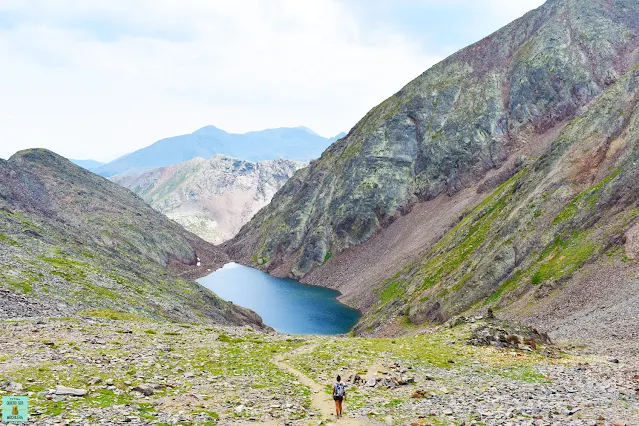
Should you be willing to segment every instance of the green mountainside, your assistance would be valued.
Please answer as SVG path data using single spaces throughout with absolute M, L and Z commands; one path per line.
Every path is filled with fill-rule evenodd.
M 211 292 L 188 279 L 199 275 L 226 262 L 227 257 L 212 245 L 191 234 L 150 207 L 128 190 L 90 172 L 47 150 L 35 149 L 17 153 L 7 161 L 0 162 L 0 317 L 8 318 L 59 315 L 98 310 L 108 317 L 112 311 L 126 312 L 134 317 L 195 322 L 214 322 L 224 324 L 261 324 L 261 319 L 254 313 L 221 300 Z
M 231 258 L 276 274 L 295 277 L 307 282 L 338 288 L 346 301 L 367 313 L 357 331 L 380 331 L 386 324 L 399 322 L 413 324 L 444 321 L 471 308 L 505 307 L 536 285 L 538 298 L 550 293 L 588 261 L 622 243 L 624 233 L 633 223 L 633 200 L 629 189 L 634 177 L 635 64 L 639 61 L 639 5 L 636 1 L 552 0 L 484 39 L 437 64 L 367 114 L 354 128 L 307 168 L 297 172 L 240 233 L 224 247 Z M 427 234 L 413 210 L 429 209 L 428 223 L 442 229 L 421 240 L 396 237 Z

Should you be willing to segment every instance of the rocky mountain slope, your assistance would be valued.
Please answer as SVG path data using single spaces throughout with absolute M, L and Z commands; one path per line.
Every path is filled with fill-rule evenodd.
M 211 243 L 218 244 L 232 238 L 253 215 L 268 203 L 277 190 L 299 169 L 307 164 L 289 160 L 270 160 L 253 163 L 232 158 L 224 155 L 216 155 L 209 159 L 198 158 L 182 163 L 152 170 L 141 174 L 115 175 L 111 180 L 134 191 L 154 208 L 180 224 L 190 231 Z
M 370 112 L 346 136 L 326 150 L 320 158 L 298 172 L 226 247 L 232 259 L 259 266 L 274 274 L 295 276 L 307 282 L 339 288 L 345 301 L 367 312 L 357 331 L 379 333 L 409 324 L 439 323 L 470 309 L 500 308 L 533 321 L 541 319 L 532 306 L 556 301 L 545 320 L 560 318 L 557 309 L 568 302 L 558 297 L 583 281 L 574 275 L 600 259 L 612 262 L 611 271 L 619 266 L 624 243 L 633 244 L 636 125 L 636 64 L 639 60 L 639 3 L 633 1 L 549 0 L 546 4 L 486 38 L 440 62 Z M 583 319 L 586 302 L 596 303 L 590 287 L 575 305 Z M 619 290 L 629 294 L 636 283 L 627 276 L 617 278 Z
M 261 320 L 256 314 L 223 301 L 211 292 L 186 278 L 202 275 L 226 262 L 226 256 L 217 249 L 161 215 L 128 190 L 94 174 L 47 150 L 37 149 L 18 152 L 7 161 L 0 160 L 0 318 L 62 315 L 106 309 L 129 312 L 141 317 L 189 322 L 212 322 L 224 324 L 254 324 L 261 327 Z
M 318 157 L 331 143 L 345 135 L 341 134 L 333 138 L 325 138 L 304 127 L 270 129 L 239 134 L 229 133 L 213 126 L 206 126 L 190 134 L 172 137 L 160 140 L 149 146 L 133 152 L 92 170 L 96 173 L 107 177 L 128 172 L 139 173 L 151 169 L 184 162 L 198 157 L 207 158 L 217 154 L 222 154 L 248 161 L 255 161 L 273 160 L 282 158 L 306 162 Z

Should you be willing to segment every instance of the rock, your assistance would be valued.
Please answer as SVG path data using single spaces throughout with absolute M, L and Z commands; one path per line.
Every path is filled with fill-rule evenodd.
M 454 412 L 452 409 L 448 408 L 446 409 L 444 409 L 443 412 L 444 415 L 451 416 L 455 413 Z
M 186 372 L 184 375 L 185 378 L 194 378 L 195 376 L 196 375 L 192 372 Z
M 239 414 L 240 413 L 241 413 L 246 410 L 246 407 L 243 405 L 239 405 L 235 408 L 235 412 Z
M 427 392 L 424 390 L 417 390 L 412 393 L 411 398 L 420 399 L 422 399 L 426 397 Z
M 371 387 L 375 387 L 377 381 L 375 377 L 370 377 L 366 382 L 366 386 Z
M 102 382 L 102 379 L 99 377 L 93 377 L 87 381 L 87 384 L 92 385 L 96 385 Z
M 22 390 L 24 386 L 20 383 L 9 381 L 10 382 L 5 382 L 2 387 L 5 391 L 10 392 L 18 392 Z
M 112 386 L 114 384 L 114 380 L 112 378 L 108 378 L 105 383 L 108 386 Z
M 398 380 L 398 384 L 401 385 L 405 385 L 410 384 L 415 382 L 415 380 L 413 377 L 403 376 Z
M 87 390 L 83 389 L 72 388 L 59 385 L 54 389 L 54 394 L 57 395 L 83 396 L 87 395 Z
M 614 358 L 612 358 L 610 359 L 609 360 L 610 363 L 618 364 L 620 363 L 619 359 Z
M 146 384 L 142 384 L 132 388 L 133 391 L 138 392 L 144 395 L 145 396 L 150 396 L 154 394 L 154 390 L 152 386 Z

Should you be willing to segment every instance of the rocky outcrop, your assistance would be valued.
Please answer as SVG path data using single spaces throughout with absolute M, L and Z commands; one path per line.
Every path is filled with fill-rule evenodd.
M 444 321 L 492 297 L 501 303 L 503 293 L 493 294 L 527 269 L 518 266 L 535 264 L 541 254 L 565 244 L 582 244 L 573 240 L 567 230 L 546 227 L 582 190 L 595 186 L 608 175 L 603 187 L 618 181 L 615 167 L 628 185 L 634 169 L 627 139 L 618 136 L 635 130 L 629 125 L 635 109 L 633 65 L 639 60 L 639 4 L 635 2 L 608 2 L 597 0 L 553 0 L 479 42 L 437 64 L 367 114 L 346 136 L 326 150 L 322 157 L 294 175 L 267 206 L 224 247 L 233 259 L 259 266 L 273 274 L 294 276 L 310 283 L 335 287 L 343 293 L 343 300 L 367 312 L 358 331 L 381 331 L 394 318 L 403 317 L 417 324 Z M 574 233 L 593 223 L 597 215 L 572 222 Z M 616 203 L 596 204 L 598 215 L 613 213 Z M 538 300 L 553 291 L 556 285 L 537 292 Z M 536 228 L 534 244 L 522 237 L 531 233 Z M 495 236 L 487 247 L 486 236 Z M 607 226 L 626 226 L 602 221 Z M 620 208 L 629 213 L 629 203 Z
M 231 238 L 263 207 L 268 204 L 275 192 L 299 169 L 307 164 L 290 160 L 271 160 L 254 163 L 240 160 L 223 155 L 216 155 L 209 159 L 197 158 L 187 162 L 156 169 L 140 174 L 114 176 L 111 180 L 134 191 L 154 208 L 180 224 L 190 231 L 211 243 L 218 244 Z
M 203 275 L 227 262 L 226 255 L 210 244 L 190 233 L 151 208 L 128 190 L 94 174 L 47 150 L 36 149 L 19 152 L 8 160 L 0 162 L 0 305 L 0 318 L 70 315 L 86 309 L 122 312 L 157 319 L 191 322 L 215 322 L 225 324 L 255 324 L 261 327 L 261 319 L 254 313 L 223 301 L 211 292 L 185 278 Z

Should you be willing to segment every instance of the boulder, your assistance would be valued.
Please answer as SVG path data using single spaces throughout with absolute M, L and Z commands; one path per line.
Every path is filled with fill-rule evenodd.
M 17 392 L 22 391 L 23 387 L 21 383 L 14 382 L 12 381 L 8 381 L 10 382 L 5 382 L 2 387 L 5 391 L 10 392 Z
M 87 395 L 87 390 L 83 389 L 72 388 L 59 385 L 54 389 L 54 394 L 57 395 L 83 396 Z
M 413 377 L 403 376 L 401 376 L 398 380 L 398 384 L 401 385 L 407 385 L 411 383 L 414 383 L 415 381 Z
M 145 396 L 150 396 L 154 394 L 154 388 L 150 385 L 146 384 L 142 384 L 133 388 L 132 390 L 136 392 L 140 393 Z
M 87 381 L 87 384 L 92 385 L 96 385 L 102 382 L 102 379 L 99 377 L 93 377 Z

